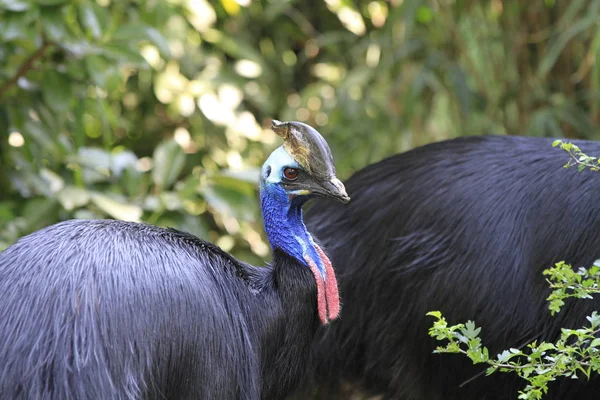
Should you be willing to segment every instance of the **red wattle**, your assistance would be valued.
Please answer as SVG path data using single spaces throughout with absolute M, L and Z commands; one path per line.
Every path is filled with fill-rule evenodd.
M 338 317 L 340 310 L 340 304 L 337 280 L 331 262 L 322 249 L 315 243 L 315 247 L 325 267 L 326 274 L 325 289 L 325 294 L 327 305 L 327 316 L 330 321 Z
M 317 287 L 317 307 L 320 320 L 324 324 L 328 324 L 328 318 L 326 292 L 322 276 L 315 263 L 315 262 L 305 255 L 304 257 L 310 268 L 314 276 Z

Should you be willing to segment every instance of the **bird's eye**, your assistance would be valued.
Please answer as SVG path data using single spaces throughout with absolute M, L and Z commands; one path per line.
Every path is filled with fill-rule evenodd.
M 283 174 L 285 178 L 292 181 L 297 179 L 299 174 L 299 173 L 298 169 L 288 167 L 283 170 Z

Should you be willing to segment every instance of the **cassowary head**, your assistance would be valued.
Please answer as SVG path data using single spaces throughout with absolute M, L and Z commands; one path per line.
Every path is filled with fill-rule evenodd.
M 285 122 L 273 121 L 272 129 L 284 139 L 284 144 L 273 152 L 262 167 L 260 181 L 261 207 L 267 235 L 272 248 L 281 250 L 311 270 L 315 278 L 317 287 L 317 302 L 319 317 L 324 324 L 338 316 L 339 310 L 339 300 L 334 272 L 328 258 L 307 231 L 302 219 L 302 205 L 312 197 L 328 197 L 347 204 L 350 200 L 341 181 L 336 177 L 332 154 L 324 138 L 314 128 L 299 122 Z
M 298 122 L 281 122 L 273 119 L 272 130 L 284 139 L 284 144 L 272 153 L 263 166 L 261 176 L 261 187 L 285 193 L 290 201 L 299 195 L 305 199 L 311 196 L 320 196 L 329 197 L 345 203 L 350 201 L 343 184 L 335 175 L 335 168 L 331 151 L 327 143 L 320 133 L 308 125 Z M 281 188 L 272 189 L 273 184 Z

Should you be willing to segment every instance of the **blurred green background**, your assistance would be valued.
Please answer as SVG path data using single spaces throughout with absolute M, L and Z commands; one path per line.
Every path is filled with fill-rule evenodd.
M 0 250 L 33 230 L 67 218 L 119 218 L 175 227 L 206 238 L 247 261 L 258 262 L 269 256 L 258 208 L 256 185 L 259 166 L 280 140 L 268 129 L 271 118 L 304 121 L 316 127 L 330 141 L 340 178 L 384 157 L 422 144 L 463 135 L 504 134 L 597 139 L 600 115 L 600 0 L 363 0 L 72 0 L 0 0 Z

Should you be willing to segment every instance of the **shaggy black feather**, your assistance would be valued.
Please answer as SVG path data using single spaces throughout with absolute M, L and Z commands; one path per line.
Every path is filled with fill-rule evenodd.
M 427 145 L 367 167 L 348 180 L 345 185 L 353 200 L 346 206 L 322 201 L 310 209 L 305 218 L 308 229 L 321 239 L 336 269 L 343 305 L 341 318 L 322 331 L 314 353 L 318 369 L 316 375 L 323 399 L 348 398 L 341 394 L 343 381 L 354 384 L 368 393 L 384 395 L 384 399 L 421 400 L 514 400 L 526 382 L 512 375 L 496 373 L 490 377 L 481 376 L 461 386 L 485 368 L 474 365 L 464 356 L 431 354 L 436 344 L 427 333 L 434 319 L 424 316 L 428 311 L 440 309 L 451 323 L 473 320 L 482 328 L 482 339 L 491 346 L 491 354 L 535 340 L 555 340 L 562 327 L 577 328 L 587 323 L 585 317 L 600 308 L 600 298 L 570 301 L 557 316 L 551 318 L 546 300 L 550 290 L 541 271 L 563 260 L 576 266 L 590 266 L 600 255 L 600 173 L 562 168 L 568 157 L 563 151 L 551 147 L 551 139 L 501 136 L 463 138 Z M 593 382 L 561 380 L 552 385 L 546 399 L 592 399 L 600 394 L 600 383 L 596 378 Z M 591 155 L 600 155 L 600 143 L 577 141 L 583 151 Z
M 316 312 L 316 285 L 310 270 L 281 251 L 275 250 L 272 267 L 258 268 L 239 262 L 217 247 L 188 234 L 135 223 L 105 220 L 73 220 L 54 225 L 26 236 L 0 254 L 0 399 L 78 399 L 279 399 L 299 385 L 306 375 L 311 341 L 319 324 Z

